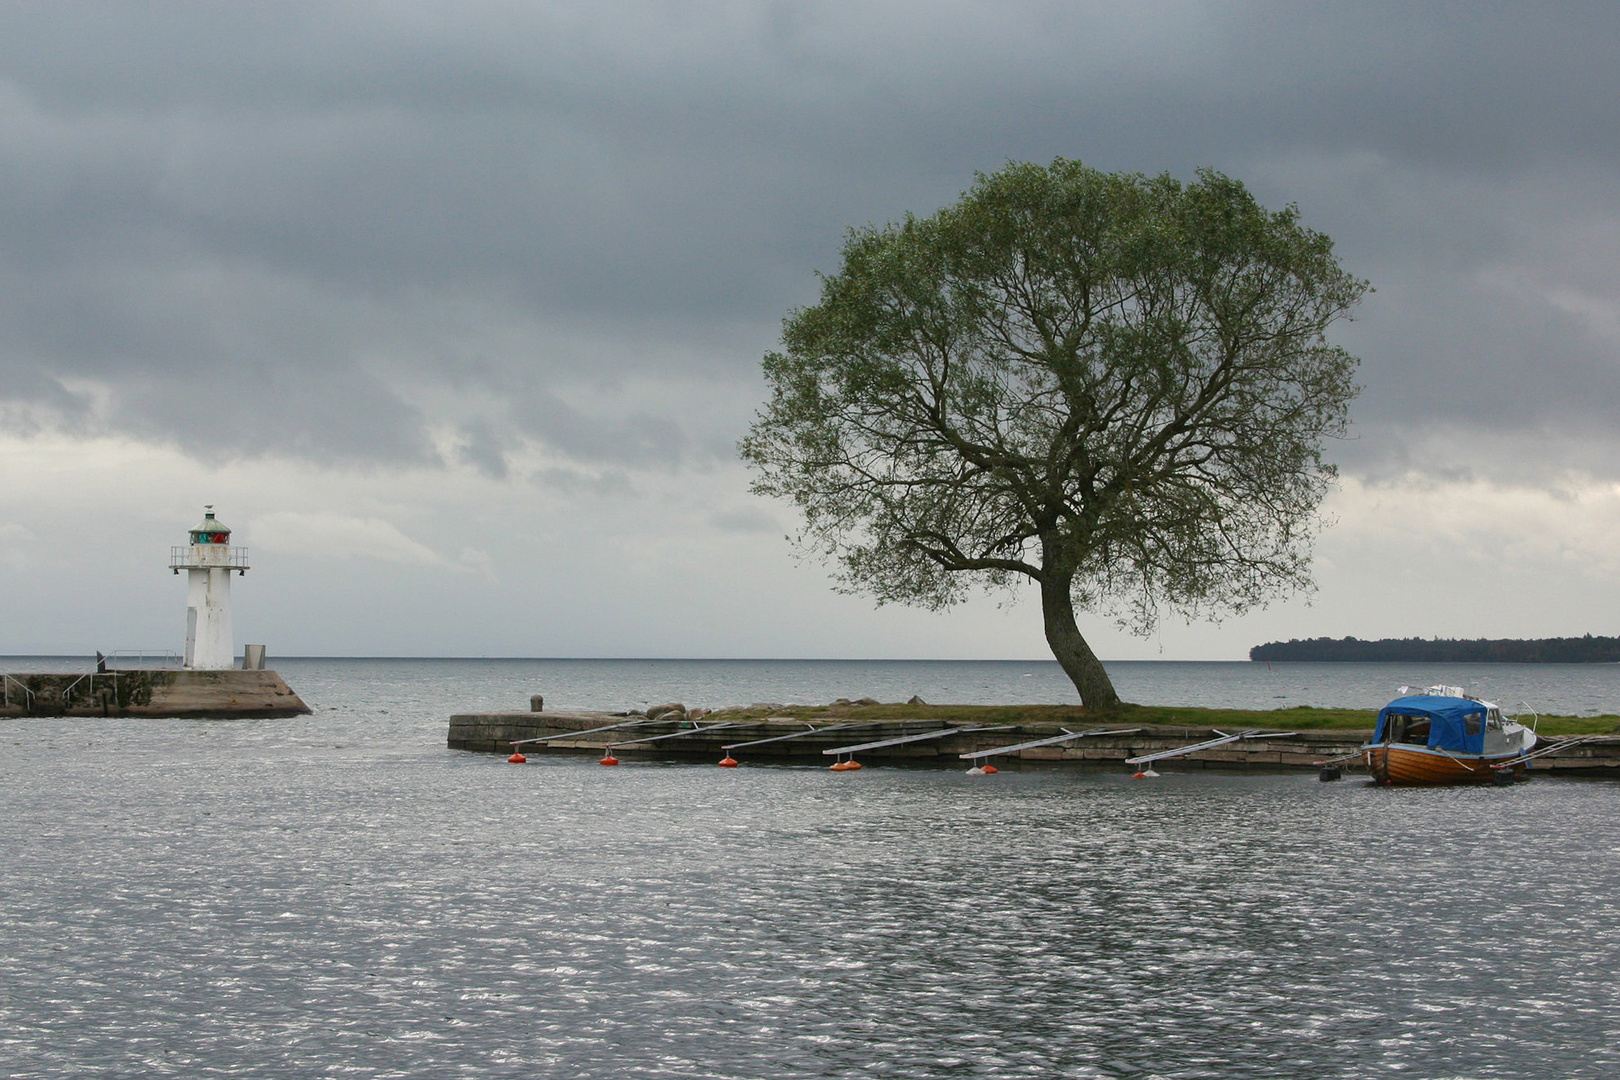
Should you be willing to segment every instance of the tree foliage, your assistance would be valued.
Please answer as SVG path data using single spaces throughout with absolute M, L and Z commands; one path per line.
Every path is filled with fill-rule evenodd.
M 805 518 L 800 544 L 840 563 L 840 585 L 889 601 L 942 609 L 978 586 L 1040 583 L 1048 641 L 1088 705 L 1113 705 L 1115 692 L 1075 625 L 1074 608 L 1113 614 L 1137 632 L 1149 632 L 1162 606 L 1199 616 L 1242 610 L 1307 584 L 1317 508 L 1335 473 L 1322 457 L 1322 440 L 1345 430 L 1356 360 L 1324 338 L 1328 325 L 1347 315 L 1368 287 L 1341 269 L 1328 237 L 1300 226 L 1295 207 L 1269 212 L 1237 181 L 1207 169 L 1186 186 L 1166 175 L 1107 174 L 1061 158 L 1047 167 L 1018 163 L 979 178 L 961 200 L 931 216 L 849 232 L 839 273 L 823 278 L 821 302 L 788 315 L 781 349 L 763 360 L 771 397 L 739 449 L 756 471 L 755 492 L 793 500 Z

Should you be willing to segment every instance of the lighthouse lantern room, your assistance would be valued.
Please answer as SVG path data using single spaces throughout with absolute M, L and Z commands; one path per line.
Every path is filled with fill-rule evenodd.
M 246 548 L 230 546 L 230 529 L 216 519 L 210 504 L 205 509 L 205 518 L 189 532 L 189 544 L 171 548 L 170 568 L 176 575 L 185 570 L 188 577 L 186 636 L 184 656 L 184 667 L 202 670 L 222 670 L 234 667 L 234 647 L 230 608 L 230 575 L 244 575 L 249 568 Z

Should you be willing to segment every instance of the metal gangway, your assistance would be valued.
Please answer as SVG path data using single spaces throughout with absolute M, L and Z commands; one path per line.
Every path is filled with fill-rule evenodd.
M 613 744 L 613 748 L 652 742 L 667 739 L 694 736 L 720 729 L 740 726 L 748 721 L 724 721 L 700 727 L 695 727 L 658 735 L 634 738 Z
M 615 730 L 663 722 L 642 718 L 598 727 L 554 735 L 509 741 L 513 747 L 530 744 L 551 742 L 577 738 L 605 731 Z
M 1542 743 L 1538 748 L 1518 756 L 1490 763 L 1491 768 L 1498 771 L 1509 769 L 1516 765 L 1529 763 L 1539 758 L 1557 753 L 1580 745 L 1610 743 L 1620 741 L 1620 736 L 1612 735 L 1588 735 L 1564 739 L 1555 742 L 1549 741 Z
M 1095 729 L 1077 732 L 1064 728 L 1066 734 L 992 749 L 960 754 L 960 758 L 966 760 L 977 760 L 989 757 L 1019 752 L 1023 750 L 1052 745 L 1088 737 L 1135 734 L 1146 729 L 1138 727 L 1130 729 L 1099 730 Z
M 877 726 L 888 721 L 862 723 L 854 722 L 844 722 L 818 727 L 811 725 L 804 731 L 730 744 L 723 745 L 722 749 L 728 752 L 735 749 L 802 738 L 822 733 L 859 727 Z
M 643 718 L 553 735 L 510 741 L 509 745 L 516 747 L 530 744 L 560 742 L 608 731 L 613 731 L 652 725 L 662 725 L 672 722 L 662 718 L 650 720 Z M 724 721 L 718 723 L 697 727 L 687 728 L 658 735 L 637 737 L 623 740 L 613 740 L 607 744 L 611 747 L 646 743 L 664 739 L 698 735 L 713 730 L 738 726 L 749 721 Z
M 1160 760 L 1181 756 L 1243 740 L 1256 739 L 1275 739 L 1298 734 L 1297 731 L 1278 732 L 1259 729 L 1247 729 L 1238 733 L 1228 734 L 1212 728 L 1219 737 L 1201 743 L 1126 759 L 1126 764 L 1141 765 Z
M 923 741 L 945 738 L 953 735 L 989 731 L 1007 730 L 1017 726 L 1013 724 L 952 728 L 948 728 L 917 734 L 901 736 L 864 743 L 822 750 L 823 755 L 838 756 L 869 750 Z

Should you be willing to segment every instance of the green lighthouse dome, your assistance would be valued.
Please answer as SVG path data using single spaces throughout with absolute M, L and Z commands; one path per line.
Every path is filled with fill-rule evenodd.
M 218 545 L 229 544 L 231 529 L 217 520 L 210 506 L 205 508 L 205 519 L 189 532 L 191 545 L 214 544 Z

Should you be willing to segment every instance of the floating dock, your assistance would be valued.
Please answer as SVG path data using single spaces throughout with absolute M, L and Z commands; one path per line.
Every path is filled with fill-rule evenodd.
M 1178 725 L 1060 724 L 1048 721 L 980 726 L 929 719 L 801 719 L 785 715 L 740 720 L 719 711 L 695 721 L 679 718 L 648 720 L 641 716 L 592 711 L 538 712 L 461 713 L 450 717 L 447 744 L 451 749 L 500 754 L 606 754 L 625 760 L 680 760 L 716 762 L 724 757 L 747 763 L 827 764 L 828 758 L 853 755 L 864 763 L 958 768 L 993 757 L 999 767 L 1088 767 L 1131 771 L 1133 763 L 1149 757 L 1174 771 L 1206 769 L 1280 771 L 1317 770 L 1325 760 L 1350 758 L 1342 766 L 1354 770 L 1372 730 L 1245 731 L 1237 737 L 1213 728 Z M 1620 777 L 1620 737 L 1561 748 L 1560 737 L 1544 737 L 1543 745 L 1557 748 L 1535 762 L 1535 773 Z
M 286 717 L 307 714 L 311 711 L 273 669 L 192 670 L 188 669 L 109 669 L 105 671 L 70 673 L 11 673 L 0 675 L 0 717 L 127 717 L 219 719 Z

